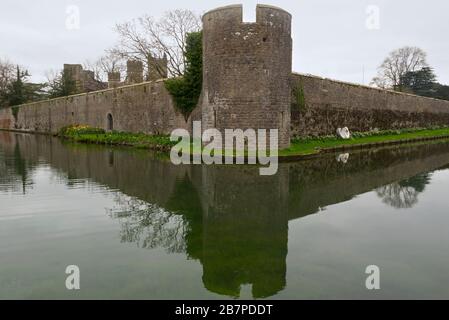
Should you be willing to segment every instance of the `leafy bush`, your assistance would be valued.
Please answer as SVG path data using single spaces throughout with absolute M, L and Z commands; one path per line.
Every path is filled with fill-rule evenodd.
M 86 125 L 71 125 L 73 126 L 68 126 L 61 129 L 59 133 L 59 135 L 64 136 L 72 136 L 86 134 L 104 134 L 105 130 L 100 128 L 96 128 L 90 127 Z
M 19 108 L 18 106 L 14 106 L 10 109 L 12 110 L 13 117 L 14 116 L 16 122 L 18 119 Z
M 58 135 L 63 138 L 74 142 L 100 144 L 124 146 L 132 146 L 137 148 L 158 150 L 161 151 L 167 151 L 177 143 L 170 141 L 170 136 L 160 135 L 149 135 L 141 133 L 117 132 L 116 131 L 110 132 L 106 132 L 105 130 L 98 128 L 94 128 L 84 125 L 77 125 L 73 126 L 68 126 L 61 129 Z
M 184 115 L 186 119 L 197 105 L 202 89 L 202 32 L 188 33 L 186 44 L 186 52 L 185 56 L 186 60 L 186 68 L 184 76 L 179 78 L 169 79 L 165 81 L 165 87 L 173 97 L 175 105 Z

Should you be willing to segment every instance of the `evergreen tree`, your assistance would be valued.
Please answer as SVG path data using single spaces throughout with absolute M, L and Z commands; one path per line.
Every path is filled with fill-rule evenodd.
M 193 109 L 197 106 L 202 88 L 202 32 L 194 32 L 188 34 L 186 41 L 186 51 L 185 55 L 186 63 L 186 68 L 183 76 L 178 78 L 165 80 L 165 85 L 167 89 L 173 97 L 176 106 L 184 115 L 187 118 Z
M 64 70 L 56 78 L 52 80 L 48 83 L 49 89 L 49 98 L 55 98 L 67 96 L 79 93 L 77 87 L 75 80 L 74 81 L 72 75 L 69 70 Z
M 404 75 L 401 79 L 401 91 L 409 92 L 413 94 L 445 100 L 449 100 L 449 86 L 443 85 L 437 82 L 436 81 L 436 76 L 431 68 L 426 67 L 414 72 L 409 72 Z
M 28 100 L 28 95 L 27 88 L 25 84 L 26 79 L 30 75 L 25 71 L 21 71 L 19 65 L 16 68 L 16 79 L 7 86 L 7 90 L 5 96 L 5 101 L 8 106 L 14 106 L 26 103 Z
M 431 96 L 435 95 L 437 82 L 436 81 L 436 77 L 432 69 L 428 67 L 425 67 L 420 70 L 416 71 L 408 72 L 401 77 L 400 85 L 402 90 L 400 91 L 409 91 L 415 94 L 423 96 Z
M 445 100 L 449 100 L 449 86 L 445 85 L 437 84 L 436 87 L 436 91 L 434 96 L 435 98 Z

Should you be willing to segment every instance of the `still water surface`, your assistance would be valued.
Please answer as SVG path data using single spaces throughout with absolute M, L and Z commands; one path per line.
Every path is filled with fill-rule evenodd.
M 311 160 L 281 164 L 277 176 L 261 177 L 256 166 L 174 166 L 165 158 L 142 151 L 94 146 L 66 144 L 52 137 L 0 132 L 0 299 L 218 299 L 237 298 L 312 299 L 449 298 L 449 142 L 350 153 L 349 158 L 330 155 Z M 68 291 L 65 287 L 65 267 L 76 264 L 81 269 L 81 291 Z M 369 292 L 365 287 L 365 267 L 375 264 L 381 269 L 381 290 Z

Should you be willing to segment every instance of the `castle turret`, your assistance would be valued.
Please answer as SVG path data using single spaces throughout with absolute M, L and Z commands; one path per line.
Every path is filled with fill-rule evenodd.
M 120 79 L 121 77 L 120 72 L 108 72 L 108 88 L 116 88 L 120 86 Z
M 74 83 L 76 87 L 77 92 L 83 92 L 84 90 L 84 84 L 83 69 L 82 65 L 78 64 L 64 64 L 63 69 L 66 76 L 70 78 Z
M 126 83 L 129 84 L 133 84 L 142 83 L 143 81 L 143 64 L 141 61 L 133 60 L 128 60 L 127 63 L 127 76 Z
M 95 72 L 90 70 L 84 70 L 81 64 L 64 64 L 64 72 L 74 83 L 76 88 L 76 92 L 78 93 L 95 91 L 104 89 L 108 86 L 102 82 L 97 80 L 95 76 Z
M 289 147 L 290 142 L 290 118 L 291 100 L 290 77 L 292 70 L 291 14 L 279 8 L 263 5 L 257 5 L 256 23 L 243 23 L 243 9 L 241 5 L 234 5 L 216 9 L 208 12 L 203 17 L 203 92 L 202 111 L 203 129 L 216 128 L 222 132 L 226 129 L 279 129 L 279 148 Z
M 161 58 L 150 57 L 148 60 L 148 79 L 149 81 L 153 81 L 161 79 L 164 79 L 168 77 L 167 66 L 167 57 L 165 53 L 164 56 Z

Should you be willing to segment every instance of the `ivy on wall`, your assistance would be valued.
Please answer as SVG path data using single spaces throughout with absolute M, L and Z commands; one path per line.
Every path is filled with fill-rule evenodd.
M 188 34 L 186 42 L 186 51 L 185 55 L 186 61 L 186 69 L 183 77 L 169 79 L 165 81 L 165 87 L 173 97 L 176 108 L 182 112 L 186 119 L 197 105 L 201 93 L 202 87 L 202 32 L 194 32 Z
M 292 107 L 298 108 L 299 111 L 305 111 L 306 107 L 306 105 L 304 91 L 303 85 L 301 80 L 299 80 L 293 85 L 292 89 L 293 97 L 292 103 Z
M 17 106 L 15 106 L 11 108 L 12 112 L 13 115 L 16 122 L 17 122 L 18 118 L 19 107 Z

